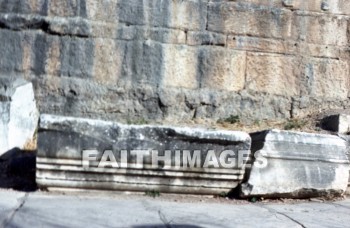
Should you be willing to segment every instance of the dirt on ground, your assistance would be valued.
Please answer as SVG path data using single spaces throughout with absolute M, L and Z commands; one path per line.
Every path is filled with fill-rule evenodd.
M 194 119 L 189 121 L 181 122 L 175 122 L 170 120 L 155 124 L 173 125 L 187 127 L 202 127 L 214 130 L 224 130 L 243 131 L 249 133 L 257 132 L 266 130 L 270 129 L 274 129 L 296 131 L 311 133 L 327 134 L 331 134 L 336 135 L 336 132 L 329 131 L 322 128 L 322 121 L 325 117 L 338 114 L 346 114 L 350 115 L 350 109 L 338 110 L 340 109 L 324 110 L 325 111 L 316 112 L 304 117 L 296 117 L 291 119 L 269 120 L 256 120 L 252 122 L 245 121 L 243 117 L 233 115 L 226 118 L 216 120 L 206 119 Z

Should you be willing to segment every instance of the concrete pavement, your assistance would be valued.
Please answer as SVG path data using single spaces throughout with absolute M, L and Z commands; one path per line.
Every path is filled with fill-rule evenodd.
M 205 197 L 165 196 L 154 198 L 141 195 L 131 195 L 91 193 L 53 193 L 41 192 L 27 193 L 4 190 L 0 190 L 0 227 L 133 227 L 137 228 L 152 227 L 280 227 L 350 227 L 350 200 L 330 202 L 310 202 L 306 201 L 283 203 L 272 202 L 268 203 L 249 203 L 245 201 L 234 201 L 222 199 L 210 199 Z

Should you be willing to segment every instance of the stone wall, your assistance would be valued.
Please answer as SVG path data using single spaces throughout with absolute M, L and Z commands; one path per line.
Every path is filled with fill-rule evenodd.
M 324 109 L 349 107 L 349 77 L 350 1 L 342 0 L 160 0 L 0 0 L 0 79 L 24 78 L 33 82 L 40 112 L 117 120 L 140 119 L 184 121 L 196 118 L 217 119 L 239 114 L 245 120 L 270 119 L 280 119 L 306 115 Z

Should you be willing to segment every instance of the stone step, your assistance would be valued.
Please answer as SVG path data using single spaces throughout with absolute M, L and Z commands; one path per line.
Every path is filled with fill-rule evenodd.
M 145 191 L 154 190 L 173 193 L 208 194 L 219 194 L 223 192 L 229 192 L 240 184 L 244 178 L 245 166 L 250 155 L 251 138 L 247 133 L 232 131 L 217 131 L 205 129 L 198 129 L 145 125 L 125 125 L 117 123 L 86 119 L 48 115 L 41 115 L 38 137 L 37 168 L 36 179 L 40 188 L 71 188 L 134 191 Z

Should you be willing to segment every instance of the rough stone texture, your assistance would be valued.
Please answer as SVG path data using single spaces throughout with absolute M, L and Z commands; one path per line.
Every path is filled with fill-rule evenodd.
M 0 90 L 0 140 L 0 155 L 14 148 L 25 149 L 34 139 L 39 117 L 39 113 L 37 108 L 32 84 L 21 80 L 17 80 L 13 82 L 4 80 L 0 80 L 1 89 Z
M 345 0 L 334 0 L 330 1 L 316 0 L 299 1 L 293 0 L 238 0 L 234 1 L 220 0 L 142 0 L 76 0 L 72 1 L 24 0 L 0 0 L 0 78 L 24 78 L 33 82 L 40 112 L 47 113 L 125 121 L 129 119 L 164 120 L 182 121 L 197 118 L 219 119 L 238 114 L 242 120 L 279 119 L 303 116 L 329 108 L 337 109 L 348 108 L 349 80 L 349 30 L 350 3 Z
M 298 83 L 298 69 L 296 69 L 297 64 L 296 63 L 295 58 L 288 56 L 284 56 L 272 54 L 267 54 L 256 53 L 252 54 L 249 54 L 247 58 L 247 68 L 246 75 L 247 73 L 246 84 L 247 88 L 255 91 L 269 93 L 269 91 L 274 91 L 274 94 L 279 95 L 287 95 L 291 96 L 298 95 L 300 86 Z
M 50 187 L 139 191 L 155 190 L 162 192 L 168 192 L 198 194 L 218 194 L 224 192 L 228 192 L 237 186 L 243 179 L 246 160 L 250 155 L 250 147 L 251 141 L 249 135 L 243 132 L 225 131 L 213 131 L 205 129 L 176 128 L 168 127 L 124 125 L 115 123 L 96 120 L 63 117 L 48 115 L 41 115 L 38 140 L 37 167 L 36 179 L 39 187 Z M 236 154 L 224 159 L 235 158 L 234 167 L 227 167 L 221 161 L 218 166 L 203 167 L 210 150 L 214 151 L 217 160 L 223 151 L 230 150 Z M 175 165 L 175 150 L 180 150 L 183 157 L 183 150 L 189 150 L 192 156 L 199 149 L 200 163 L 192 167 L 185 164 L 183 159 L 179 159 L 181 163 L 179 167 Z M 98 167 L 101 158 L 106 150 L 112 150 L 119 165 L 117 167 Z M 83 150 L 98 150 L 97 160 L 91 162 L 91 167 L 84 167 L 82 162 Z M 172 151 L 171 157 L 160 163 L 154 167 L 152 160 L 152 150 L 157 150 L 162 157 L 167 149 Z M 127 167 L 122 166 L 121 150 L 128 150 Z M 136 152 L 144 154 L 143 162 L 136 164 L 138 158 L 132 150 L 146 150 L 146 152 Z M 245 159 L 240 167 L 239 151 L 245 152 Z M 225 159 L 225 164 L 231 161 Z
M 259 196 L 270 197 L 302 197 L 335 196 L 344 194 L 347 188 L 349 176 L 349 162 L 346 154 L 347 150 L 347 145 L 346 140 L 336 136 L 316 134 L 291 132 L 287 131 L 272 130 L 270 131 L 260 132 L 251 134 L 252 140 L 252 153 L 258 153 L 267 159 L 267 165 L 264 169 L 253 166 L 247 179 L 246 183 L 242 184 L 241 193 L 243 197 Z M 260 163 L 260 160 L 256 160 L 255 164 Z

